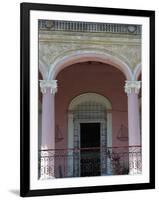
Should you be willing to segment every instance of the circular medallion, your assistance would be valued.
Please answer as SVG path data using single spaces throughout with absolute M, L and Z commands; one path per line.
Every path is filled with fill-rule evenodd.
M 130 25 L 128 26 L 128 30 L 130 33 L 134 33 L 135 32 L 137 27 L 134 25 Z
M 53 26 L 53 21 L 46 21 L 45 26 L 47 28 L 51 29 Z

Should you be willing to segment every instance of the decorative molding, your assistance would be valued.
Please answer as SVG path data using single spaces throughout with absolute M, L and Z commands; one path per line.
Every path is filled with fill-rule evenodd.
M 39 60 L 40 58 L 39 66 L 40 70 L 43 75 L 43 79 L 55 79 L 59 66 L 67 64 L 67 61 L 71 62 L 76 63 L 76 57 L 78 62 L 90 55 L 89 60 L 94 61 L 95 57 L 97 61 L 100 61 L 123 69 L 121 71 L 127 73 L 126 80 L 135 80 L 133 72 L 138 63 L 141 63 L 141 35 L 135 33 L 139 27 L 141 30 L 141 25 L 112 24 L 102 23 L 78 22 L 61 21 L 43 20 L 39 20 Z M 87 26 L 93 27 L 91 32 L 89 28 L 83 28 Z M 73 31 L 68 28 L 74 27 Z M 104 26 L 108 28 L 103 29 Z M 134 26 L 138 27 L 136 30 Z M 56 21 L 56 25 L 54 24 Z M 95 31 L 95 27 L 97 28 Z
M 39 20 L 39 30 L 42 31 L 55 31 L 78 32 L 95 32 L 104 33 L 102 32 L 111 33 L 118 33 L 131 34 L 140 35 L 141 33 L 141 25 L 134 25 L 124 24 L 106 23 L 88 22 L 77 21 L 73 21 L 55 20 Z
M 58 124 L 56 124 L 55 129 L 55 142 L 57 143 L 62 141 L 63 139 L 64 141 L 64 138 L 61 130 Z
M 124 141 L 128 141 L 128 128 L 122 124 L 121 125 L 118 131 L 117 135 L 117 139 L 124 142 Z
M 92 101 L 100 104 L 104 106 L 107 111 L 107 109 L 109 110 L 113 109 L 112 108 L 111 102 L 105 97 L 99 94 L 95 93 L 86 93 L 82 94 L 74 98 L 71 102 L 69 106 L 69 110 L 72 110 L 73 111 L 77 105 L 79 105 L 86 102 L 92 102 Z
M 42 57 L 42 55 L 40 55 L 40 51 L 39 53 L 39 70 L 41 74 L 43 79 L 47 79 L 48 73 L 48 68 L 49 68 L 46 62 L 42 60 L 41 56 Z
M 133 73 L 134 79 L 134 80 L 138 80 L 139 76 L 141 73 L 141 63 L 138 63 L 135 68 Z
M 66 42 L 61 40 L 60 36 L 58 36 L 61 42 L 57 43 L 56 41 L 44 42 L 40 42 L 39 44 L 39 48 L 40 58 L 45 62 L 47 67 L 44 68 L 48 71 L 52 70 L 51 69 L 51 64 L 52 66 L 56 62 L 59 57 L 66 57 L 74 52 L 80 52 L 78 53 L 85 51 L 94 51 L 104 54 L 108 54 L 119 59 L 125 63 L 129 66 L 130 70 L 135 68 L 137 64 L 141 62 L 141 42 L 139 39 L 137 44 L 133 39 L 127 40 L 132 42 L 132 44 L 127 44 L 125 40 L 126 39 L 117 38 L 120 40 L 119 44 L 116 44 L 116 38 L 107 38 L 107 40 L 103 41 L 102 41 L 101 37 L 94 38 L 93 39 L 91 34 L 90 37 L 81 37 L 65 38 L 68 42 L 67 44 Z M 93 44 L 90 42 L 95 40 L 98 44 Z M 76 39 L 76 42 L 74 42 L 74 39 Z M 109 40 L 110 44 L 107 44 Z M 91 41 L 89 41 L 89 40 L 91 37 Z
M 138 94 L 140 90 L 141 85 L 141 81 L 126 81 L 125 84 L 125 91 L 127 94 L 131 94 L 134 90 L 135 94 Z
M 118 55 L 114 54 L 114 52 L 99 48 L 93 48 L 93 46 L 91 50 L 91 48 L 82 49 L 78 49 L 70 51 L 66 51 L 65 53 L 60 53 L 59 55 L 50 66 L 50 69 L 48 79 L 50 80 L 56 78 L 57 74 L 64 68 L 78 62 L 95 61 L 96 61 L 108 64 L 119 69 L 121 71 L 122 71 L 125 76 L 127 80 L 132 80 L 133 76 L 129 63 L 124 61 L 123 57 Z
M 50 89 L 50 93 L 53 94 L 55 94 L 57 91 L 57 80 L 40 80 L 40 85 L 41 91 L 44 95 L 47 91 L 47 89 Z

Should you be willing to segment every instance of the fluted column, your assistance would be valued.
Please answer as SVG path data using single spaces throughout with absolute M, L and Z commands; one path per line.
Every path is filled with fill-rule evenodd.
M 129 174 L 136 174 L 140 173 L 141 169 L 141 156 L 140 152 L 141 148 L 139 147 L 141 144 L 140 125 L 139 111 L 138 96 L 140 89 L 140 81 L 126 81 L 125 86 L 125 92 L 127 93 L 128 99 L 128 129 L 129 147 Z
M 55 100 L 55 94 L 57 91 L 57 81 L 55 80 L 41 80 L 40 82 L 40 86 L 42 94 L 42 131 L 41 150 L 42 148 L 41 155 L 41 179 L 43 179 L 54 178 L 55 176 L 54 168 L 55 168 L 54 162 L 55 146 Z

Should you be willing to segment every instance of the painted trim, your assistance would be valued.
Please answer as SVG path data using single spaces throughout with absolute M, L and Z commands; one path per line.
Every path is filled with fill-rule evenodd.
M 97 61 L 108 64 L 119 69 L 125 76 L 127 80 L 133 80 L 133 74 L 129 66 L 124 60 L 125 59 L 120 57 L 122 56 L 116 55 L 112 52 L 100 49 L 76 49 L 78 50 L 64 52 L 66 53 L 65 54 L 59 55 L 56 59 L 52 65 L 51 63 L 50 70 L 48 75 L 48 79 L 55 79 L 55 78 L 60 71 L 66 67 L 79 62 L 93 61 Z
M 134 70 L 133 75 L 133 79 L 138 81 L 138 79 L 141 73 L 141 63 L 137 64 L 137 65 Z

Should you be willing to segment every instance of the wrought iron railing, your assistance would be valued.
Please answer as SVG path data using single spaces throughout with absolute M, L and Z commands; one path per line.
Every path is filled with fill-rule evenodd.
M 58 149 L 52 150 L 44 149 L 39 151 L 39 178 L 43 179 L 54 178 L 78 177 L 91 176 L 115 175 L 124 175 L 129 174 L 133 175 L 142 173 L 142 165 L 141 146 L 126 146 L 122 147 L 104 147 L 100 148 L 96 147 L 85 148 L 67 149 Z

